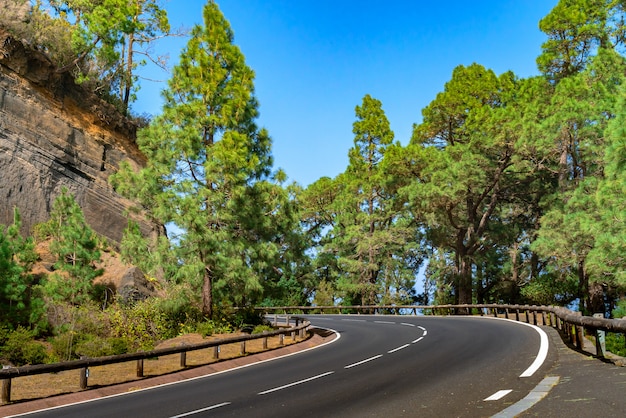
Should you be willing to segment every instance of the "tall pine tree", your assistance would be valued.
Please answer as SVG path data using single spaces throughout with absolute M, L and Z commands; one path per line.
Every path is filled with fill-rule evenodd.
M 134 177 L 128 170 L 120 172 L 116 181 L 128 195 L 131 191 L 124 179 L 144 188 L 134 192 L 163 224 L 174 223 L 182 232 L 179 238 L 181 267 L 179 271 L 179 279 L 200 290 L 202 313 L 211 318 L 216 304 L 245 304 L 262 293 L 263 264 L 277 252 L 278 234 L 272 235 L 272 219 L 288 207 L 283 193 L 277 200 L 271 175 L 271 140 L 266 130 L 257 128 L 258 105 L 254 93 L 254 73 L 246 64 L 243 54 L 233 42 L 234 38 L 230 25 L 214 2 L 210 0 L 203 8 L 204 25 L 196 25 L 163 94 L 165 101 L 162 114 L 138 135 L 138 144 L 148 159 L 147 167 Z

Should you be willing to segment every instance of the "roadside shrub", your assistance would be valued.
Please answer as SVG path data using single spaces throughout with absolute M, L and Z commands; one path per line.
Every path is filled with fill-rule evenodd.
M 93 335 L 88 335 L 77 344 L 75 351 L 77 356 L 99 357 L 123 354 L 128 352 L 128 342 L 125 338 L 113 337 L 105 338 Z
M 48 357 L 45 346 L 41 343 L 34 340 L 35 332 L 22 327 L 18 327 L 15 331 L 5 334 L 5 339 L 3 344 L 0 348 L 0 357 L 4 358 L 16 366 L 31 364 L 38 364 L 45 363 Z
M 49 342 L 52 348 L 52 353 L 51 360 L 54 362 L 68 361 L 79 358 L 78 354 L 76 352 L 76 346 L 81 343 L 82 334 L 72 331 L 65 331 L 51 338 Z
M 124 307 L 117 305 L 108 310 L 111 324 L 111 336 L 125 339 L 128 343 L 128 349 L 131 351 L 153 349 L 156 343 L 162 340 L 174 337 L 178 334 L 178 326 L 172 327 L 170 318 L 161 310 L 156 300 L 152 299 L 138 302 L 130 307 Z
M 606 340 L 605 338 L 606 345 L 606 350 L 614 354 L 619 356 L 626 357 L 626 336 L 622 334 L 612 333 L 606 333 Z
M 256 326 L 255 326 L 252 332 L 252 334 L 260 334 L 267 331 L 267 332 L 274 331 L 274 329 L 272 326 L 268 325 L 258 325 Z

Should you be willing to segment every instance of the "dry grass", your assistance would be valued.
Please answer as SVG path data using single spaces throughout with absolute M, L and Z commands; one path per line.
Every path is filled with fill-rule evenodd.
M 140 378 L 136 376 L 137 366 L 136 361 L 93 367 L 89 369 L 88 387 L 93 388 L 141 380 L 147 378 L 166 374 L 182 370 L 180 354 L 174 354 L 144 361 L 144 377 Z M 71 370 L 52 374 L 44 374 L 20 377 L 12 379 L 11 386 L 11 401 L 23 401 L 76 392 L 80 392 L 80 370 Z M 241 348 L 241 342 L 220 346 L 219 359 L 213 359 L 213 348 L 191 351 L 186 353 L 186 364 L 188 368 L 210 364 L 215 362 L 240 356 Z M 156 348 L 162 348 L 186 344 L 190 345 L 219 338 L 224 336 L 212 336 L 204 339 L 198 334 L 189 334 L 163 342 Z M 264 352 L 262 339 L 246 341 L 246 354 Z M 271 350 L 280 347 L 279 336 L 268 338 L 267 349 Z M 294 342 L 289 335 L 285 335 L 283 346 L 302 341 L 298 336 Z

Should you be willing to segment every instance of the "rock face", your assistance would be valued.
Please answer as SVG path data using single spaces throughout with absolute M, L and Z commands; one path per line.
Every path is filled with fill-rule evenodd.
M 113 107 L 76 85 L 68 74 L 56 74 L 51 64 L 44 55 L 25 46 L 0 28 L 0 224 L 9 225 L 13 220 L 13 207 L 19 208 L 23 224 L 23 233 L 28 233 L 35 224 L 47 220 L 53 203 L 64 185 L 70 190 L 83 210 L 86 220 L 96 232 L 108 238 L 114 243 L 119 243 L 127 223 L 124 213 L 132 204 L 115 193 L 107 182 L 107 178 L 118 169 L 122 160 L 129 161 L 135 168 L 144 165 L 145 159 L 134 142 L 136 127 L 116 111 Z M 143 231 L 147 234 L 159 228 L 137 217 Z
M 156 292 L 154 287 L 146 278 L 142 271 L 137 267 L 130 267 L 122 277 L 117 292 L 123 303 L 130 304 L 134 302 L 141 301 L 156 295 Z

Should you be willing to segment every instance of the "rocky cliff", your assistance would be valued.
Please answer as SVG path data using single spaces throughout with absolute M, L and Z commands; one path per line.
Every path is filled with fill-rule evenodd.
M 131 203 L 115 193 L 107 182 L 108 176 L 117 170 L 121 161 L 126 160 L 136 167 L 144 165 L 145 160 L 135 144 L 136 127 L 112 107 L 74 83 L 69 75 L 56 73 L 45 55 L 31 49 L 14 39 L 0 28 L 0 224 L 9 225 L 13 219 L 13 208 L 18 207 L 22 216 L 24 234 L 30 231 L 34 224 L 47 220 L 54 200 L 64 185 L 70 190 L 83 210 L 87 221 L 98 233 L 119 244 L 127 222 L 124 213 Z M 153 225 L 139 219 L 143 232 L 148 233 L 153 229 Z

